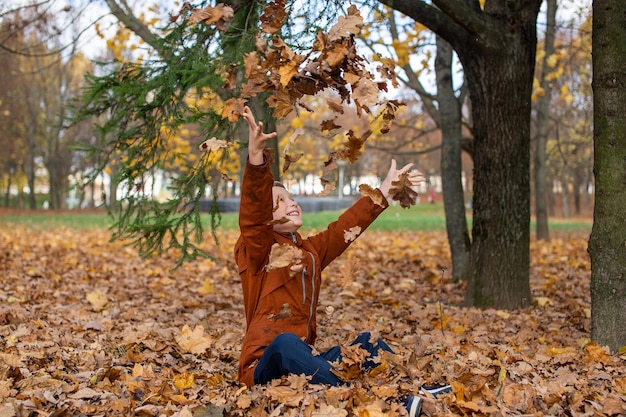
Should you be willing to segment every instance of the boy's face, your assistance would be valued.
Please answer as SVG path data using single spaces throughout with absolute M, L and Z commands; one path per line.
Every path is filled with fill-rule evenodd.
M 287 222 L 278 222 L 274 224 L 274 230 L 281 233 L 294 232 L 298 230 L 302 225 L 302 212 L 298 203 L 294 201 L 290 193 L 285 189 L 281 187 L 273 187 L 272 191 L 273 203 L 273 218 L 275 221 L 283 219 L 287 219 Z

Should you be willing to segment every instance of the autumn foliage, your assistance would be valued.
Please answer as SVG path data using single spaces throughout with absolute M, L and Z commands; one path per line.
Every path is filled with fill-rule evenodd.
M 141 260 L 134 249 L 110 240 L 107 230 L 78 231 L 59 228 L 38 232 L 20 227 L 1 226 L 0 231 L 0 399 L 0 416 L 52 415 L 227 416 L 405 416 L 400 399 L 416 392 L 423 383 L 451 382 L 455 392 L 436 399 L 425 398 L 425 415 L 495 415 L 614 416 L 626 414 L 626 356 L 612 355 L 590 340 L 589 264 L 586 235 L 533 243 L 531 277 L 534 307 L 513 312 L 460 307 L 464 285 L 451 282 L 447 267 L 449 256 L 444 233 L 368 232 L 325 271 L 318 313 L 320 335 L 316 350 L 347 342 L 365 330 L 388 341 L 396 354 L 381 356 L 378 366 L 369 372 L 362 371 L 363 353 L 354 347 L 344 351 L 345 362 L 336 370 L 348 384 L 334 388 L 311 384 L 303 377 L 294 375 L 274 383 L 249 389 L 236 383 L 237 362 L 245 324 L 240 283 L 232 257 L 235 232 L 223 232 L 218 248 L 207 239 L 204 249 L 216 255 L 216 260 L 191 261 L 172 272 L 173 256 Z

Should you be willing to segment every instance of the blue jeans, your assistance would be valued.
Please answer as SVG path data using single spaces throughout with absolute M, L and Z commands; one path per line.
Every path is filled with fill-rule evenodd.
M 344 383 L 331 372 L 332 367 L 331 363 L 341 358 L 340 346 L 336 346 L 318 355 L 313 355 L 312 348 L 293 333 L 284 333 L 275 337 L 265 350 L 254 372 L 254 384 L 262 384 L 289 374 L 304 374 L 312 377 L 311 382 L 318 384 L 326 384 L 336 386 Z M 379 354 L 377 350 L 381 349 L 386 351 L 393 352 L 391 348 L 380 338 L 374 345 L 370 341 L 370 333 L 364 332 L 357 337 L 352 344 L 360 344 L 362 349 L 366 350 L 371 354 L 363 366 L 367 369 L 372 368 L 376 365 L 371 359 Z

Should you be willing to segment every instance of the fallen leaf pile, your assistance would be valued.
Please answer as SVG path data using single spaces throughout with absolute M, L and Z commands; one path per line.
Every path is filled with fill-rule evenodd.
M 590 341 L 590 269 L 585 235 L 532 244 L 531 282 L 534 307 L 513 311 L 483 310 L 461 307 L 464 285 L 453 283 L 442 269 L 450 264 L 445 234 L 366 231 L 341 258 L 326 269 L 318 313 L 319 337 L 316 349 L 322 351 L 340 343 L 347 359 L 336 371 L 349 383 L 333 388 L 309 383 L 305 377 L 293 375 L 265 386 L 245 387 L 236 382 L 237 365 L 244 328 L 241 288 L 231 252 L 237 233 L 223 232 L 218 248 L 208 238 L 205 247 L 217 259 L 192 262 L 170 272 L 174 261 L 166 256 L 141 261 L 133 250 L 117 242 L 110 243 L 108 230 L 80 231 L 57 229 L 39 232 L 20 227 L 0 226 L 0 417 L 93 415 L 182 416 L 406 416 L 402 399 L 417 392 L 423 384 L 450 382 L 455 392 L 435 398 L 424 396 L 423 413 L 432 416 L 500 415 L 609 416 L 626 415 L 626 359 Z M 379 355 L 371 369 L 362 370 L 363 352 L 346 346 L 363 330 L 386 340 L 396 353 Z

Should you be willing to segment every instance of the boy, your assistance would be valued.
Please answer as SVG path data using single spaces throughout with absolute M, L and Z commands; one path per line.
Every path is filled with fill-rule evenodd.
M 360 198 L 323 232 L 305 239 L 297 231 L 302 225 L 302 211 L 298 204 L 280 183 L 275 183 L 268 163 L 263 156 L 266 142 L 277 136 L 276 132 L 264 133 L 262 122 L 257 123 L 249 108 L 245 107 L 243 115 L 249 126 L 248 158 L 242 182 L 239 223 L 241 234 L 235 246 L 235 256 L 242 282 L 247 327 L 239 364 L 239 380 L 247 385 L 262 384 L 290 373 L 309 375 L 313 383 L 337 385 L 342 383 L 331 371 L 331 362 L 340 359 L 340 348 L 336 347 L 319 355 L 313 355 L 311 347 L 316 340 L 316 312 L 321 282 L 321 271 L 347 248 L 354 239 L 351 234 L 359 234 L 367 228 L 388 205 L 387 199 L 392 182 L 414 165 L 409 164 L 398 170 L 393 159 L 386 178 L 376 192 L 380 193 L 378 205 L 369 197 Z M 276 245 L 293 245 L 297 260 L 282 268 L 270 268 L 270 251 Z M 380 349 L 392 351 L 381 339 L 372 344 L 368 333 L 363 333 L 355 341 L 375 357 Z M 414 186 L 425 180 L 420 172 L 409 172 L 409 179 Z M 414 397 L 408 409 L 421 405 L 418 397 Z

